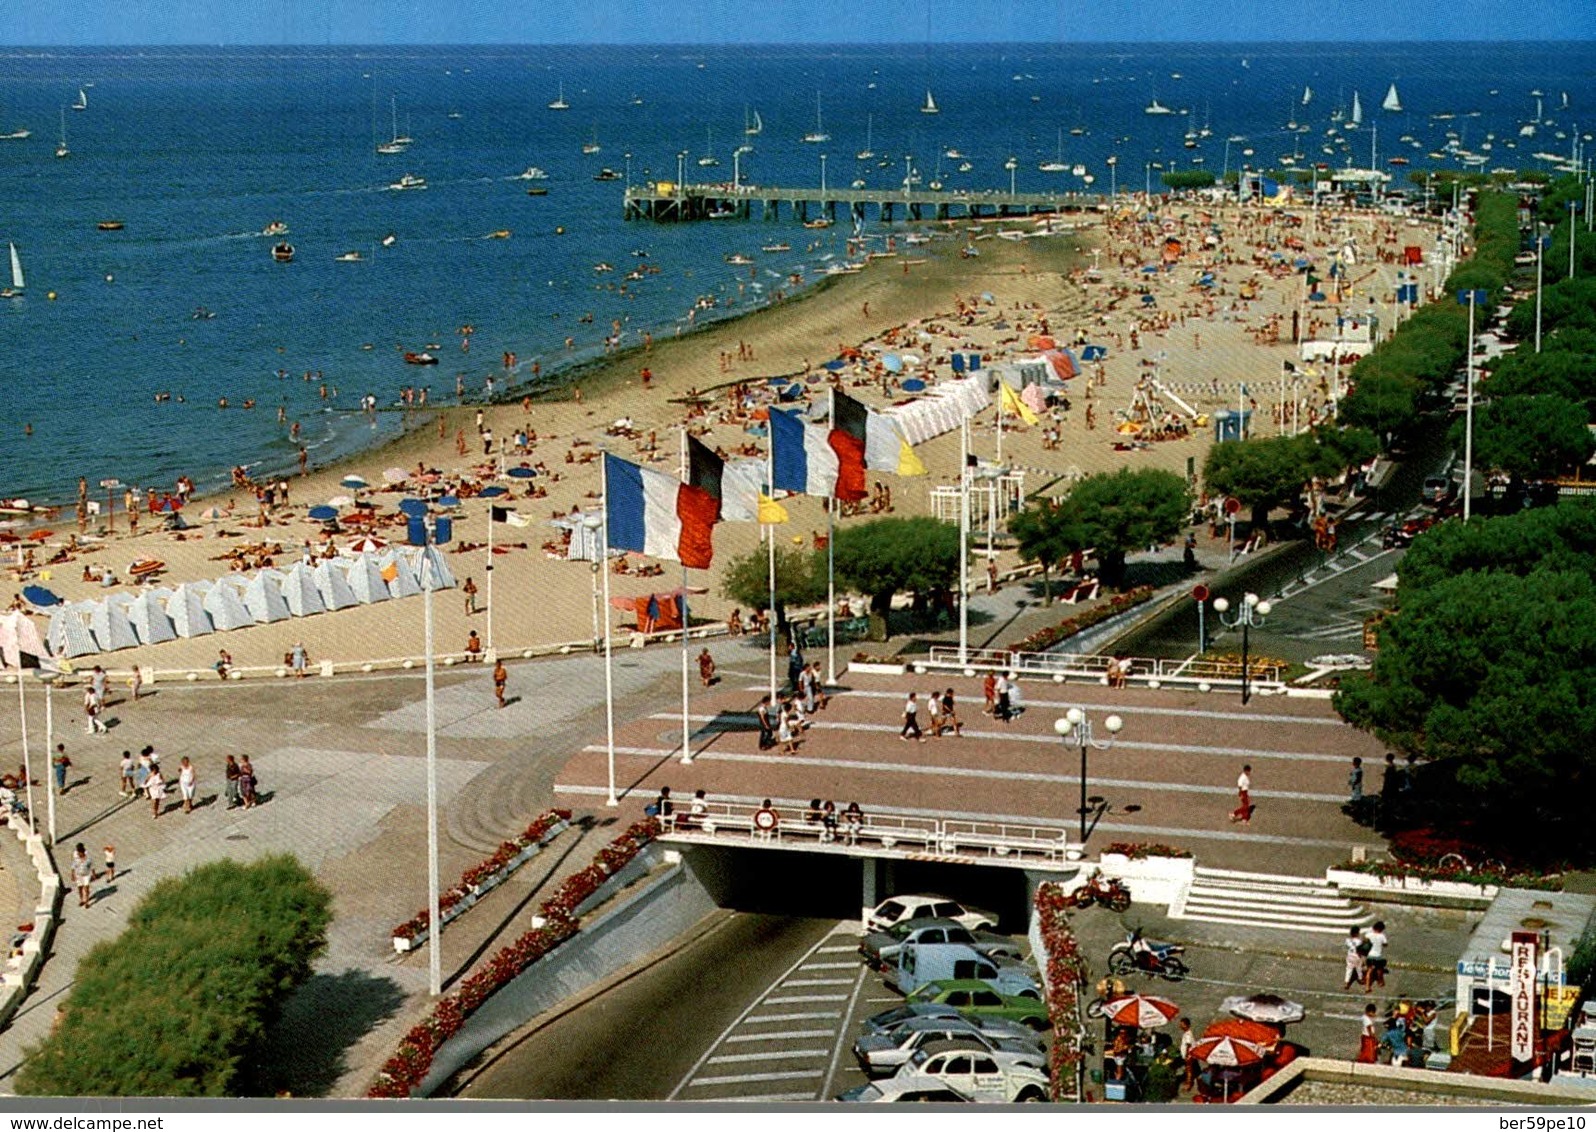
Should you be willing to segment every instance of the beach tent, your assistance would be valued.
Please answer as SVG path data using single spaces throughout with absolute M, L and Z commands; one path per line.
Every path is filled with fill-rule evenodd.
M 296 563 L 282 576 L 282 594 L 292 615 L 300 618 L 324 612 L 326 608 L 311 572 L 303 563 Z
M 237 588 L 223 579 L 212 585 L 204 596 L 203 607 L 210 617 L 214 628 L 219 631 L 228 631 L 254 624 L 254 617 L 244 604 Z
M 336 610 L 349 607 L 357 603 L 357 599 L 351 590 L 344 571 L 336 568 L 332 560 L 322 560 L 311 573 L 326 610 Z
M 25 667 L 47 668 L 54 670 L 56 666 L 49 662 L 49 653 L 32 620 L 27 614 L 18 609 L 0 613 L 0 655 L 5 667 L 20 670 Z
M 256 623 L 269 623 L 287 619 L 291 613 L 282 588 L 283 575 L 275 570 L 263 570 L 250 580 L 244 589 L 242 597 L 244 605 Z
M 93 602 L 72 602 L 55 607 L 50 619 L 45 639 L 52 654 L 58 657 L 74 657 L 99 652 L 87 622 L 87 615 Z
M 171 620 L 174 631 L 179 637 L 188 638 L 209 634 L 215 630 L 210 618 L 204 607 L 204 596 L 200 589 L 192 584 L 183 584 L 176 588 L 166 602 L 166 611 Z
M 154 588 L 140 593 L 127 607 L 127 614 L 141 645 L 155 644 L 175 639 L 176 635 L 172 622 L 164 607 L 164 600 L 171 592 L 162 588 Z
M 138 646 L 138 638 L 128 616 L 126 603 L 110 599 L 94 602 L 90 614 L 90 630 L 101 651 L 112 651 Z
M 436 545 L 429 544 L 418 549 L 413 559 L 415 574 L 421 585 L 433 590 L 455 588 L 456 580 Z
M 387 584 L 391 597 L 402 598 L 416 595 L 421 592 L 421 587 L 407 557 L 399 552 L 398 548 L 391 548 L 378 560 L 382 577 Z
M 367 604 L 387 600 L 390 596 L 389 588 L 375 557 L 369 554 L 361 554 L 352 559 L 346 560 L 348 587 L 358 603 Z

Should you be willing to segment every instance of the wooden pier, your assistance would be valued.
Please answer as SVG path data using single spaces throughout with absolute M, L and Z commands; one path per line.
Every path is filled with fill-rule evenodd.
M 999 191 L 904 190 L 788 188 L 728 184 L 678 184 L 663 182 L 627 187 L 624 198 L 624 218 L 671 222 L 730 218 L 778 221 L 785 203 L 792 219 L 802 223 L 845 220 L 863 222 L 874 216 L 879 222 L 1020 217 L 1046 213 L 1089 211 L 1101 207 L 1105 198 L 1098 194 L 1070 193 L 1010 193 Z

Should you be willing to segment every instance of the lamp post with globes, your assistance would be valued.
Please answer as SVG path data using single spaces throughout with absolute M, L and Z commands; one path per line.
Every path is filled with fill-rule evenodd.
M 1054 730 L 1064 741 L 1078 746 L 1080 758 L 1080 804 L 1079 808 L 1080 838 L 1083 847 L 1088 835 L 1088 814 L 1101 814 L 1106 805 L 1101 798 L 1087 799 L 1088 749 L 1107 750 L 1113 745 L 1114 737 L 1123 727 L 1123 719 L 1115 714 L 1108 715 L 1102 723 L 1110 738 L 1101 742 L 1094 740 L 1092 722 L 1083 709 L 1073 706 L 1067 709 L 1064 717 L 1055 720 Z
M 1230 608 L 1229 600 L 1222 597 L 1214 599 L 1213 606 L 1222 624 L 1229 628 L 1241 627 L 1242 633 L 1242 704 L 1248 703 L 1250 696 L 1249 676 L 1250 672 L 1249 649 L 1249 631 L 1251 627 L 1262 627 L 1265 618 L 1270 613 L 1271 605 L 1268 601 L 1260 599 L 1256 593 L 1247 592 L 1233 617 L 1224 616 Z

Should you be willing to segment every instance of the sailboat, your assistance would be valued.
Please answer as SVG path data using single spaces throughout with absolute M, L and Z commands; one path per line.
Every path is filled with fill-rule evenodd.
M 87 108 L 87 102 L 86 91 L 80 87 L 77 100 L 71 107 L 75 111 L 85 111 Z
M 719 160 L 713 155 L 713 148 L 712 127 L 707 127 L 706 132 L 706 153 L 697 159 L 697 164 L 701 167 L 719 166 Z
M 12 298 L 21 297 L 25 288 L 24 277 L 19 255 L 14 243 L 10 243 L 9 247 L 10 259 L 11 286 L 0 290 L 0 298 Z
M 924 103 L 920 108 L 921 114 L 935 114 L 939 113 L 939 109 L 936 104 L 931 91 L 927 89 Z
M 581 147 L 581 152 L 585 155 L 590 155 L 599 153 L 601 148 L 597 139 L 596 126 L 595 127 L 591 139 Z
M 60 140 L 55 152 L 56 158 L 65 158 L 70 155 L 70 151 L 67 145 L 65 131 L 64 120 L 64 110 L 60 112 Z
M 1313 93 L 1310 86 L 1305 85 L 1301 100 L 1301 105 L 1306 106 L 1312 101 Z
M 8 133 L 0 134 L 0 140 L 22 140 L 31 136 L 31 130 L 24 128 L 19 128 Z
M 388 142 L 379 143 L 376 147 L 376 153 L 390 155 L 404 153 L 409 143 L 409 138 L 403 138 L 398 134 L 397 125 L 396 96 L 391 98 L 392 136 Z
M 1062 128 L 1058 134 L 1058 147 L 1055 161 L 1043 162 L 1038 166 L 1039 171 L 1053 173 L 1066 171 L 1068 167 L 1062 162 Z
M 1391 112 L 1400 112 L 1402 108 L 1396 85 L 1394 82 L 1390 85 L 1382 104 L 1382 109 Z
M 866 160 L 874 157 L 875 153 L 872 147 L 873 115 L 867 115 L 867 137 L 866 146 L 856 154 L 856 158 L 860 160 Z
M 816 98 L 817 114 L 816 127 L 814 131 L 803 136 L 802 141 L 806 143 L 819 144 L 830 140 L 829 135 L 824 132 L 821 114 L 821 97 L 818 91 Z
M 570 108 L 563 96 L 563 81 L 558 84 L 558 94 L 556 99 L 547 104 L 549 110 L 564 111 Z
M 752 123 L 750 124 L 745 110 L 745 127 L 744 132 L 745 136 L 757 136 L 761 134 L 763 129 L 763 124 L 757 109 L 752 112 Z
M 1361 125 L 1363 118 L 1361 104 L 1358 92 L 1354 91 L 1351 111 L 1347 122 L 1348 128 L 1354 128 Z

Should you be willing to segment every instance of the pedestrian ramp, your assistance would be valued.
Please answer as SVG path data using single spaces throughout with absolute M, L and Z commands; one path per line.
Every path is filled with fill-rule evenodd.
M 1192 882 L 1172 902 L 1169 915 L 1175 919 L 1345 936 L 1351 927 L 1368 923 L 1374 917 L 1367 907 L 1349 899 L 1322 878 L 1291 876 L 1200 867 L 1195 868 Z

